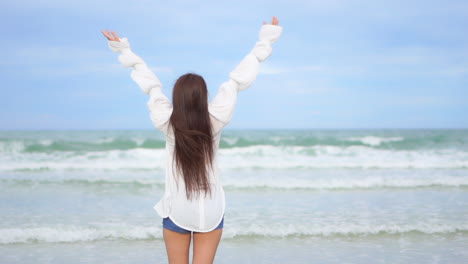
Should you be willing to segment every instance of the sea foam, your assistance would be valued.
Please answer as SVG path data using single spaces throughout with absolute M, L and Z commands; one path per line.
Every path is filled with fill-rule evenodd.
M 329 225 L 325 224 L 317 225 L 311 225 L 273 224 L 269 225 L 251 224 L 246 226 L 233 224 L 223 229 L 223 239 L 232 239 L 246 237 L 270 238 L 297 237 L 311 237 L 315 236 L 322 237 L 343 236 L 341 237 L 380 235 L 389 235 L 396 234 L 403 235 L 412 233 L 427 234 L 440 234 L 463 233 L 468 232 L 468 224 L 429 224 L 425 223 L 409 224 L 368 225 L 364 224 L 348 224 L 344 223 L 340 225 Z M 105 240 L 143 240 L 162 239 L 162 229 L 160 225 L 150 226 L 144 226 L 124 224 L 107 224 L 109 225 L 91 226 L 54 226 L 14 228 L 0 228 L 0 244 L 31 243 L 62 243 L 89 242 Z
M 366 146 L 348 146 L 344 147 L 324 145 L 306 147 L 302 146 L 284 146 L 260 145 L 259 146 L 239 147 L 219 150 L 219 168 L 224 169 L 246 169 L 250 168 L 261 169 L 305 169 L 328 168 L 413 168 L 417 169 L 434 168 L 468 168 L 468 151 L 450 148 L 433 150 L 401 150 L 377 149 Z M 137 148 L 128 150 L 118 150 L 83 152 L 19 153 L 0 153 L 0 171 L 29 170 L 93 170 L 150 169 L 164 169 L 166 156 L 164 149 L 155 149 Z

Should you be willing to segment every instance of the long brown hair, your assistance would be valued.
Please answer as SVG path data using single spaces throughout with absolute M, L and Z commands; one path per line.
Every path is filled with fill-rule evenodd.
M 214 157 L 211 123 L 208 108 L 208 92 L 206 84 L 203 78 L 199 75 L 192 73 L 188 73 L 179 77 L 174 86 L 172 98 L 173 104 L 173 111 L 170 120 L 174 133 L 175 139 L 175 145 L 173 158 L 177 169 L 183 176 L 187 198 L 190 199 L 195 196 L 199 196 L 200 193 L 211 194 L 209 175 L 209 171 L 212 167 L 213 155 Z

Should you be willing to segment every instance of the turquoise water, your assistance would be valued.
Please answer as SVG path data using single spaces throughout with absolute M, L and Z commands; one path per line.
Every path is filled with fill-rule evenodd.
M 227 202 L 224 232 L 215 263 L 467 263 L 468 257 L 468 130 L 228 130 L 223 133 L 219 160 Z M 161 229 L 161 220 L 152 207 L 160 198 L 164 190 L 164 137 L 157 131 L 2 131 L 0 138 L 0 263 L 167 263 Z

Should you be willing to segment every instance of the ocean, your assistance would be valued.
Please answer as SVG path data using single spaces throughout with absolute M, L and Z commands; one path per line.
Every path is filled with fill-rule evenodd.
M 214 263 L 468 263 L 468 130 L 392 129 L 375 130 L 224 130 L 221 141 L 219 155 L 220 176 L 226 195 L 226 209 L 223 235 Z M 105 130 L 99 131 L 0 131 L 0 263 L 167 263 L 160 218 L 153 207 L 162 196 L 164 189 L 164 136 L 157 130 Z

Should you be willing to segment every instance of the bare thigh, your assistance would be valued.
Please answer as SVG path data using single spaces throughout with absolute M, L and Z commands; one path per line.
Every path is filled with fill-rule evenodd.
M 189 264 L 189 254 L 191 238 L 191 234 L 183 234 L 169 230 L 170 229 L 163 228 L 163 234 L 167 252 L 169 264 Z
M 222 234 L 222 228 L 210 232 L 204 233 L 193 232 L 193 264 L 202 264 L 213 263 L 215 256 Z

